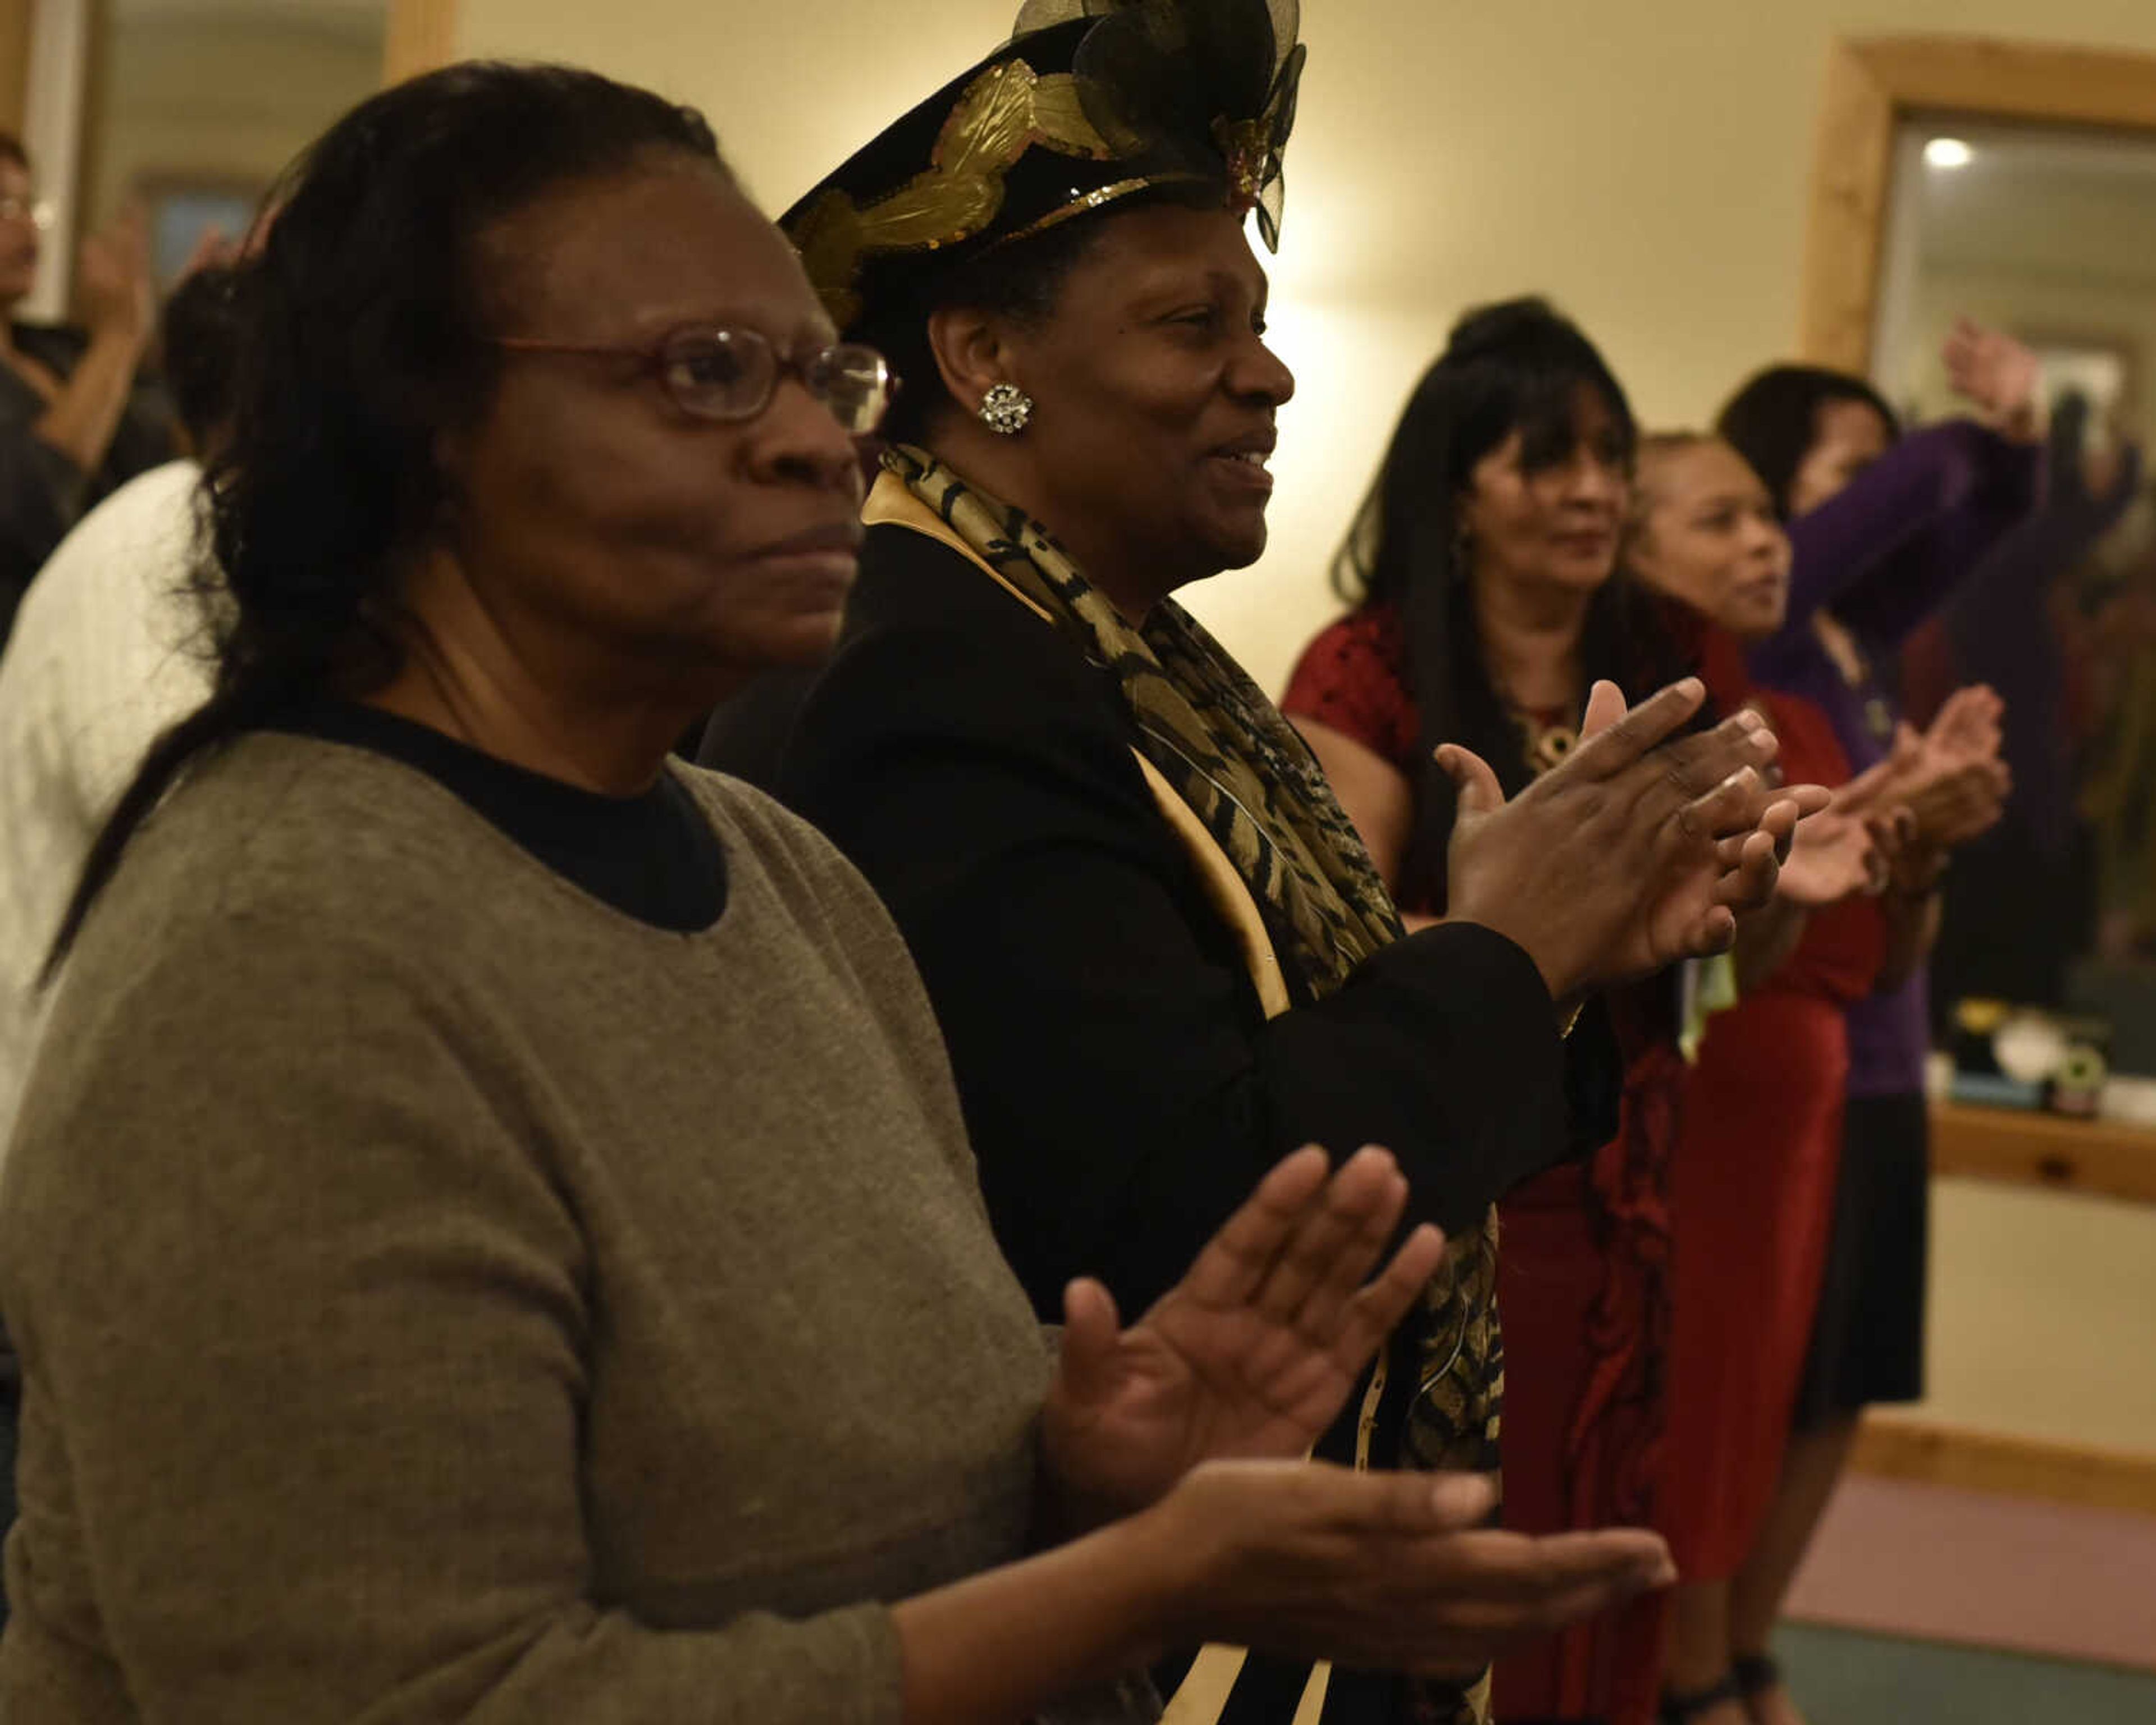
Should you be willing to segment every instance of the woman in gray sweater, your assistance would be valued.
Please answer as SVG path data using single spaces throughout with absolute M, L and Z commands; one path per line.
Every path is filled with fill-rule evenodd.
M 668 743 L 747 673 L 825 651 L 853 573 L 860 481 L 854 447 L 889 393 L 880 360 L 834 337 L 785 244 L 731 182 L 699 117 L 585 73 L 467 64 L 384 92 L 331 129 L 297 170 L 244 293 L 249 330 L 231 444 L 210 475 L 216 557 L 230 593 L 213 698 L 157 744 L 94 854 L 55 949 L 69 959 L 0 1187 L 0 1298 L 24 1363 L 22 1512 L 6 1560 L 17 1615 L 0 1649 L 0 1710 L 13 1725 L 135 1722 L 987 1722 L 1144 1712 L 1143 1685 L 1118 1679 L 1170 1644 L 1206 1637 L 1395 1668 L 1445 1671 L 1668 1575 L 1658 1541 L 1628 1532 L 1537 1542 L 1473 1529 L 1491 1501 L 1480 1481 L 1356 1474 L 1299 1461 L 1440 1250 L 1418 1230 L 1373 1281 L 1405 1195 L 1387 1156 L 1290 1158 L 1145 1319 L 1126 1331 L 1098 1284 L 1073 1282 L 1055 1360 L 988 1230 L 942 1045 L 901 942 L 861 880 L 808 828 L 740 785 L 666 763 Z

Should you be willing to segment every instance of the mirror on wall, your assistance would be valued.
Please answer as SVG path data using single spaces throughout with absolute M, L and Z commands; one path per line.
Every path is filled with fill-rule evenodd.
M 1959 597 L 1902 669 L 1919 709 L 1926 679 L 1999 681 L 2022 733 L 2012 828 L 1949 887 L 1948 928 L 1936 972 L 1942 992 L 2067 1009 L 2107 1025 L 2115 1069 L 2156 1075 L 2156 494 L 2130 455 L 2156 449 L 2156 136 L 1917 116 L 1903 120 L 1897 136 L 1874 348 L 1873 381 L 1913 421 L 1954 412 L 1938 352 L 1955 316 L 1964 314 L 2015 333 L 2038 354 L 2056 425 L 2050 458 L 2051 534 L 2023 544 L 2023 563 Z
M 93 16 L 84 90 L 79 220 L 94 228 L 131 204 L 139 207 L 149 225 L 153 272 L 162 290 L 181 272 L 207 232 L 241 234 L 260 196 L 286 163 L 332 119 L 381 85 L 389 0 L 98 0 Z
M 1930 417 L 1953 408 L 1937 352 L 1954 316 L 1963 313 L 2012 329 L 2038 350 L 2052 394 L 2073 388 L 2092 398 L 2102 432 L 2125 431 L 2144 442 L 2154 420 L 2142 368 L 2156 357 L 2156 136 L 1979 124 L 1945 117 L 1904 122 L 1897 143 L 1885 282 L 1880 310 L 1876 374 L 1892 399 Z

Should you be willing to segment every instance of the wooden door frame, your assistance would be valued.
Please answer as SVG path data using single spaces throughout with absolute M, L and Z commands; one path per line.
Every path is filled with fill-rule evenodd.
M 2156 132 L 2156 55 L 2046 46 L 1967 37 L 1839 38 L 1829 51 L 1810 193 L 1800 303 L 1799 350 L 1810 362 L 1862 375 L 1870 370 L 1898 126 L 1917 113 Z
M 28 85 L 29 45 L 33 0 L 0 0 L 0 130 L 19 136 L 23 127 Z
M 383 83 L 386 86 L 449 63 L 456 57 L 457 0 L 388 0 L 384 44 Z

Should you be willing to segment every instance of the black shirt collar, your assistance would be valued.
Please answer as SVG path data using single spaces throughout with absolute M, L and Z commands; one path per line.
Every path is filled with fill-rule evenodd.
M 649 790 L 624 798 L 595 793 L 506 762 L 422 724 L 356 702 L 325 701 L 283 717 L 267 728 L 365 749 L 405 764 L 434 779 L 543 865 L 588 894 L 632 917 L 660 929 L 689 933 L 712 927 L 725 908 L 726 882 L 724 854 L 697 800 L 670 765 Z

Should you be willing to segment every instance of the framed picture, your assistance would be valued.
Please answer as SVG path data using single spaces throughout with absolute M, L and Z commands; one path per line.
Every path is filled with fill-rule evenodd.
M 213 233 L 235 244 L 245 237 L 266 187 L 254 181 L 212 175 L 162 174 L 137 180 L 134 193 L 147 213 L 153 281 L 160 295 L 169 290 L 190 262 L 206 238 Z

